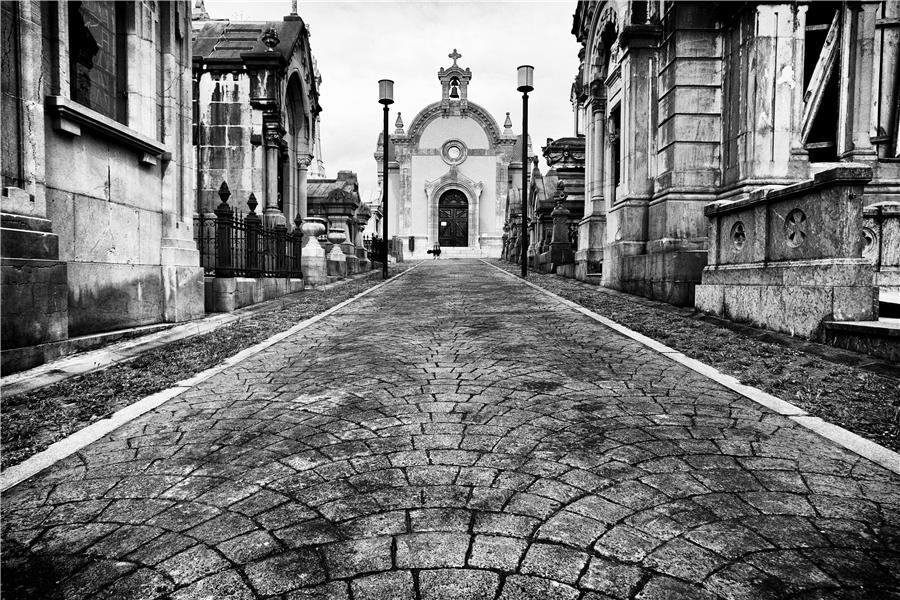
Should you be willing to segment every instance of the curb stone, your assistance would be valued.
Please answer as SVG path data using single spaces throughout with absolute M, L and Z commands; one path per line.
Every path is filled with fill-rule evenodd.
M 113 431 L 185 392 L 217 374 L 261 352 L 288 337 L 316 323 L 361 298 L 393 282 L 420 265 L 420 261 L 404 271 L 332 307 L 229 357 L 220 364 L 200 372 L 190 378 L 177 382 L 174 386 L 155 393 L 117 411 L 107 418 L 98 421 L 56 442 L 45 449 L 20 463 L 9 467 L 0 474 L 0 492 L 4 492 L 107 435 Z
M 895 473 L 900 475 L 900 454 L 838 426 L 809 415 L 806 411 L 788 402 L 754 387 L 742 384 L 734 377 L 723 373 L 711 366 L 689 357 L 678 351 L 598 314 L 572 301 L 562 297 L 480 258 L 483 263 L 512 278 L 543 293 L 586 316 L 696 372 L 790 420 L 832 442 Z

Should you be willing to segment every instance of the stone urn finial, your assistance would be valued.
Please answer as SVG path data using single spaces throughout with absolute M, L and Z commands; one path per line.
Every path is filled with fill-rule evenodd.
M 258 205 L 258 202 L 253 192 L 251 192 L 248 198 L 247 203 L 249 209 L 252 214 L 255 214 L 255 210 Z
M 218 192 L 222 205 L 227 205 L 228 200 L 230 197 L 231 193 L 228 187 L 226 182 L 223 180 Z
M 315 240 L 326 231 L 326 223 L 325 219 L 318 217 L 308 217 L 302 221 L 301 232 L 311 240 Z
M 341 228 L 331 228 L 328 232 L 328 241 L 333 244 L 338 245 L 343 243 L 347 238 L 345 229 Z
M 269 27 L 264 31 L 262 35 L 261 40 L 266 47 L 268 52 L 273 52 L 275 47 L 279 44 L 280 40 L 277 30 L 273 27 Z

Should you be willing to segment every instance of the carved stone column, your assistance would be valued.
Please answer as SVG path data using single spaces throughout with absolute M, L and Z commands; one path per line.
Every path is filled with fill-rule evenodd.
M 308 215 L 308 170 L 311 160 L 308 155 L 301 155 L 297 160 L 297 183 L 298 211 L 301 219 L 305 219 Z
M 266 172 L 265 207 L 263 213 L 264 222 L 267 227 L 272 228 L 277 225 L 286 225 L 286 220 L 283 214 L 278 208 L 278 173 L 280 166 L 281 143 L 284 130 L 278 122 L 266 122 L 264 135 L 265 149 Z
M 605 214 L 604 199 L 604 171 L 603 167 L 605 155 L 604 151 L 606 134 L 605 127 L 606 99 L 604 85 L 601 81 L 596 80 L 591 83 L 590 109 L 591 117 L 591 151 L 589 172 L 590 187 L 589 192 L 590 198 L 590 210 L 587 214 Z
M 849 87 L 847 92 L 849 115 L 845 151 L 840 154 L 842 160 L 859 161 L 869 161 L 877 159 L 877 155 L 870 138 L 871 117 L 873 106 L 873 85 L 874 43 L 877 13 L 881 2 L 847 3 L 846 23 L 855 30 L 856 35 L 852 45 L 848 44 L 848 60 L 851 64 Z
M 605 84 L 599 80 L 593 80 L 590 86 L 589 108 L 590 114 L 589 130 L 590 140 L 587 160 L 585 214 L 579 225 L 579 248 L 575 258 L 575 277 L 582 281 L 588 281 L 588 274 L 600 272 L 602 268 L 606 230 L 606 210 L 604 193 L 605 179 L 605 171 L 604 167 L 606 139 L 606 93 Z

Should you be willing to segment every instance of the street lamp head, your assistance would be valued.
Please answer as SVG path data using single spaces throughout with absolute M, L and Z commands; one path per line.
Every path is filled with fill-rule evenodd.
M 518 85 L 517 90 L 524 93 L 530 92 L 534 89 L 533 84 L 533 66 L 529 65 L 523 65 L 518 67 Z
M 378 81 L 379 87 L 379 103 L 386 105 L 390 105 L 394 102 L 393 95 L 393 80 L 383 79 Z

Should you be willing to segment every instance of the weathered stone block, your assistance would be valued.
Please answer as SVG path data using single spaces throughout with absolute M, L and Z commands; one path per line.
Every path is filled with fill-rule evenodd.
M 122 264 L 71 262 L 68 266 L 69 296 L 69 335 L 78 335 L 149 324 L 162 320 L 164 296 L 160 267 Z
M 759 307 L 762 301 L 762 286 L 724 286 L 723 300 L 724 316 L 735 321 L 754 321 L 755 313 L 755 307 Z
M 661 123 L 674 115 L 688 113 L 717 115 L 721 113 L 721 93 L 716 87 L 700 87 L 698 88 L 679 88 L 677 92 L 665 95 L 659 101 L 659 118 Z
M 67 268 L 64 262 L 52 260 L 39 260 L 3 258 L 0 262 L 0 295 L 3 299 L 0 315 L 0 331 L 3 349 L 17 348 L 65 339 L 68 335 L 67 294 Z
M 724 286 L 720 285 L 697 285 L 694 290 L 695 298 L 695 306 L 699 311 L 720 315 L 724 314 Z
M 721 135 L 721 119 L 719 115 L 676 114 L 661 124 L 658 129 L 659 141 L 659 146 L 664 147 L 675 142 L 709 142 L 718 143 Z
M 878 289 L 870 285 L 833 287 L 833 294 L 832 317 L 835 321 L 864 321 L 877 319 Z
M 179 322 L 203 317 L 205 312 L 204 284 L 203 269 L 199 267 L 181 266 L 162 266 L 164 292 L 165 296 L 164 320 L 168 322 Z

